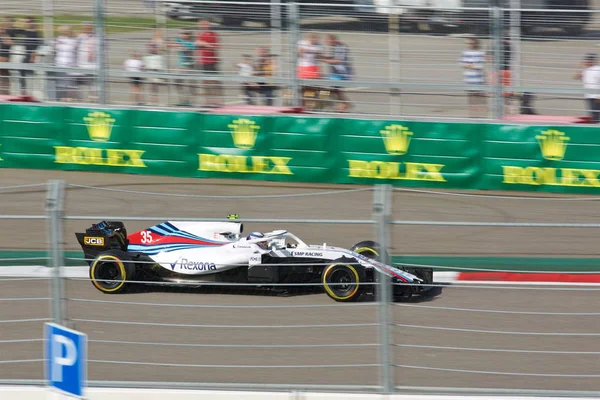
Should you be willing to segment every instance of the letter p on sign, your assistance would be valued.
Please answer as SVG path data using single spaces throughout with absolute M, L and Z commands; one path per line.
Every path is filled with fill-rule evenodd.
M 87 347 L 87 335 L 52 323 L 46 323 L 45 328 L 45 335 L 46 343 L 45 347 L 46 355 L 46 378 L 48 385 L 66 394 L 77 397 L 82 398 L 86 379 Z

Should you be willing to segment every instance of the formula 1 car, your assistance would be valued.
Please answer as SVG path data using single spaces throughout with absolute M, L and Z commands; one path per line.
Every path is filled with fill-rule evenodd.
M 308 245 L 293 234 L 285 230 L 277 230 L 265 233 L 255 232 L 243 237 L 243 224 L 230 217 L 228 221 L 218 222 L 201 222 L 167 221 L 128 235 L 123 222 L 105 221 L 94 224 L 83 233 L 75 233 L 90 268 L 89 272 L 92 284 L 100 291 L 106 293 L 120 293 L 140 281 L 158 281 L 200 285 L 212 282 L 247 283 L 270 287 L 274 290 L 283 286 L 273 284 L 322 284 L 325 291 L 332 299 L 342 302 L 357 300 L 364 293 L 373 293 L 377 270 L 389 276 L 394 284 L 394 295 L 408 297 L 414 294 L 421 294 L 431 288 L 433 272 L 429 268 L 396 268 L 379 261 L 384 251 L 376 242 L 363 241 L 348 249 L 324 245 Z

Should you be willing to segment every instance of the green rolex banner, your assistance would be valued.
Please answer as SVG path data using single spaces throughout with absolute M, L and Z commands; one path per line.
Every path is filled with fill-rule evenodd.
M 510 190 L 538 190 L 558 192 L 593 193 L 600 189 L 600 137 L 598 137 L 598 128 L 581 126 L 542 127 L 537 126 L 499 125 L 489 125 L 484 132 L 482 166 L 483 175 L 480 185 L 484 188 Z
M 265 117 L 245 117 L 231 118 L 231 116 L 219 115 L 204 118 L 204 124 L 201 132 L 196 133 L 202 138 L 197 143 L 197 153 L 198 157 L 197 176 L 204 177 L 233 177 L 255 179 L 262 179 L 269 175 L 280 176 L 294 176 L 290 164 L 291 158 L 282 156 L 271 150 L 271 118 Z
M 385 182 L 393 185 L 447 189 L 534 190 L 559 192 L 600 193 L 600 138 L 592 126 L 541 126 L 376 120 L 275 115 L 261 116 L 217 115 L 183 112 L 1 104 L 0 109 L 0 168 L 31 168 L 133 173 L 205 178 L 226 178 L 306 182 L 372 184 Z
M 362 183 L 385 182 L 408 186 L 447 187 L 473 187 L 478 172 L 479 158 L 479 148 L 476 144 L 478 129 L 477 125 L 375 120 L 344 120 L 343 128 L 338 134 L 338 147 L 342 164 L 338 172 L 338 180 L 345 183 Z
M 306 118 L 259 116 L 234 117 L 226 115 L 204 115 L 202 129 L 195 133 L 197 139 L 197 170 L 195 176 L 290 181 L 315 181 L 326 182 L 330 179 L 332 166 L 330 155 L 333 127 L 338 121 L 331 119 L 318 120 Z

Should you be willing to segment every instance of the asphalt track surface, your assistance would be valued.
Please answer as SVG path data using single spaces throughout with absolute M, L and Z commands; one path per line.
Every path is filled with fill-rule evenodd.
M 152 382 L 322 384 L 377 385 L 378 363 L 377 309 L 371 298 L 350 306 L 335 304 L 323 293 L 279 297 L 252 290 L 234 294 L 228 290 L 164 288 L 148 288 L 130 294 L 110 296 L 98 293 L 88 281 L 70 280 L 66 283 L 67 311 L 70 326 L 89 334 L 89 379 Z M 396 384 L 402 386 L 542 389 L 600 391 L 599 288 L 550 286 L 536 287 L 493 285 L 485 288 L 453 285 L 440 289 L 436 296 L 393 305 L 394 343 L 402 346 L 392 348 Z M 248 218 L 272 217 L 293 218 L 370 218 L 372 191 L 292 198 L 206 199 L 143 195 L 77 187 L 68 189 L 66 215 L 102 215 L 174 217 L 220 217 L 234 211 Z M 392 239 L 394 253 L 418 254 L 599 256 L 593 229 L 423 228 L 405 227 L 395 230 Z M 598 222 L 595 201 L 524 200 L 483 197 L 454 197 L 404 192 L 394 194 L 394 219 L 468 221 Z M 2 170 L 0 186 L 45 182 L 49 179 L 65 179 L 70 183 L 129 190 L 202 195 L 250 195 L 306 193 L 332 190 L 326 186 L 181 179 L 145 176 L 63 172 Z M 6 340 L 42 338 L 42 321 L 0 323 L 0 361 L 42 359 L 42 342 L 10 343 Z M 282 224 L 308 242 L 350 246 L 356 241 L 373 238 L 372 226 L 311 224 Z M 1 221 L 0 232 L 3 249 L 34 249 L 47 246 L 45 225 L 36 221 Z M 0 190 L 0 214 L 42 214 L 44 206 L 43 189 Z M 49 303 L 44 300 L 3 301 L 0 310 L 0 321 L 49 317 Z M 0 281 L 0 298 L 48 297 L 49 281 L 41 280 Z M 0 364 L 1 379 L 39 379 L 43 377 L 41 361 Z M 68 221 L 65 233 L 66 248 L 76 249 L 72 232 L 84 229 L 91 221 Z M 245 231 L 271 229 L 283 225 L 248 224 Z M 131 231 L 143 228 L 148 223 L 127 223 Z M 323 347 L 335 344 L 356 344 L 344 347 Z M 231 345 L 253 345 L 257 348 L 235 347 Z M 318 328 L 313 325 L 344 325 Z M 322 347 L 292 347 L 318 344 Z M 352 186 L 334 189 L 361 188 Z

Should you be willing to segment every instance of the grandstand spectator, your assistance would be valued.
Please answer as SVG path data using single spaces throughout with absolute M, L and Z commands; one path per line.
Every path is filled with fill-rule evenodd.
M 160 53 L 161 49 L 157 43 L 152 40 L 148 45 L 148 50 L 149 54 L 143 57 L 142 61 L 144 66 L 144 69 L 149 72 L 162 73 L 166 72 L 164 56 Z M 160 87 L 164 85 L 166 81 L 162 78 L 154 77 L 148 80 L 150 88 L 150 101 L 160 106 Z
M 96 69 L 97 45 L 97 39 L 93 32 L 93 25 L 87 24 L 82 27 L 82 31 L 77 38 L 77 60 L 76 58 L 77 67 L 82 69 L 91 71 Z M 78 89 L 77 98 L 81 100 L 89 100 L 96 99 L 97 95 L 97 91 L 95 87 L 95 79 L 93 74 L 85 73 L 78 73 L 76 77 Z
M 13 29 L 12 20 L 8 17 L 4 17 L 0 25 L 0 62 L 9 62 L 10 52 L 14 43 L 13 36 Z M 0 66 L 0 95 L 6 95 L 10 94 L 10 71 Z
M 149 43 L 157 49 L 158 50 L 156 50 L 158 54 L 162 54 L 166 51 L 167 45 L 164 38 L 163 31 L 159 29 L 153 29 L 152 36 L 152 38 Z
M 143 62 L 138 51 L 134 51 L 131 58 L 126 60 L 124 64 L 124 69 L 128 72 L 134 73 L 130 78 L 130 91 L 132 102 L 137 105 L 143 105 L 142 82 L 143 84 L 142 78 L 135 75 L 142 71 L 144 67 Z
M 255 70 L 254 75 L 260 77 L 273 77 L 275 72 L 276 66 L 273 59 L 274 55 L 269 53 L 269 51 L 264 47 L 259 47 L 257 50 L 257 56 L 255 62 Z M 258 85 L 258 92 L 265 100 L 265 105 L 270 106 L 274 105 L 274 94 L 276 87 L 273 83 L 267 82 L 260 82 Z
M 61 68 L 74 68 L 76 65 L 76 47 L 77 43 L 69 26 L 60 26 L 57 30 L 57 36 L 54 43 L 55 59 L 55 66 Z M 56 72 L 56 88 L 57 96 L 59 101 L 72 101 L 75 96 L 74 92 L 76 88 L 75 82 L 75 78 L 72 72 Z
M 298 42 L 297 47 L 297 74 L 299 79 L 319 79 L 322 77 L 319 63 L 323 57 L 323 48 L 316 34 L 312 33 L 305 39 Z M 320 90 L 318 87 L 302 85 L 301 88 L 301 93 L 302 105 L 310 109 L 314 109 Z
M 589 114 L 593 123 L 598 123 L 600 120 L 600 65 L 598 65 L 598 58 L 597 54 L 591 53 L 586 54 L 582 63 L 582 70 L 576 74 L 575 78 L 583 81 L 584 89 L 593 91 L 593 93 L 586 93 L 585 98 L 587 103 Z
M 22 30 L 21 28 L 18 34 L 19 40 L 24 50 L 23 58 L 21 62 L 27 64 L 38 63 L 38 48 L 43 44 L 43 40 L 40 35 L 33 17 L 24 18 Z M 34 71 L 24 68 L 20 70 L 20 91 L 22 95 L 32 94 L 30 89 L 33 87 L 33 81 Z
M 317 35 L 311 32 L 306 39 L 300 41 L 297 46 L 298 60 L 298 66 L 297 71 L 299 79 L 321 79 L 321 72 L 319 62 L 323 55 L 323 47 L 320 43 Z
M 208 19 L 204 18 L 199 21 L 199 26 L 200 30 L 197 35 L 195 43 L 197 47 L 196 56 L 196 69 L 207 75 L 217 75 L 219 72 L 219 64 L 220 60 L 219 53 L 220 46 L 218 34 L 211 28 L 211 23 Z M 203 81 L 205 97 L 206 97 L 206 105 L 210 107 L 215 107 L 219 105 L 222 92 L 220 82 L 216 80 L 211 79 Z
M 486 84 L 484 72 L 485 66 L 485 53 L 481 50 L 480 41 L 476 38 L 469 38 L 466 42 L 468 49 L 462 52 L 461 64 L 464 70 L 464 83 L 470 87 L 467 91 L 468 108 L 470 117 L 484 117 L 487 113 L 485 92 L 481 89 Z
M 252 63 L 252 58 L 249 54 L 244 54 L 240 62 L 235 65 L 238 71 L 238 75 L 242 77 L 252 77 L 254 74 L 254 69 Z M 253 104 L 253 95 L 255 91 L 255 86 L 253 82 L 243 82 L 241 87 L 244 98 L 245 103 L 251 105 Z
M 194 54 L 196 48 L 192 32 L 191 31 L 182 29 L 178 37 L 171 43 L 167 46 L 177 49 L 177 72 L 180 74 L 189 74 L 194 67 Z M 192 99 L 195 94 L 195 81 L 189 81 L 186 85 L 186 80 L 182 78 L 175 80 L 176 87 L 180 100 L 178 106 L 192 106 Z
M 335 80 L 347 80 L 351 79 L 353 73 L 349 55 L 349 50 L 347 46 L 339 40 L 337 36 L 333 34 L 327 34 L 327 44 L 332 48 L 332 54 L 324 60 L 331 65 L 331 70 L 330 79 Z M 351 105 L 348 98 L 345 95 L 342 88 L 338 86 L 334 86 L 331 91 L 339 100 L 336 106 L 337 111 L 342 112 L 347 112 Z

